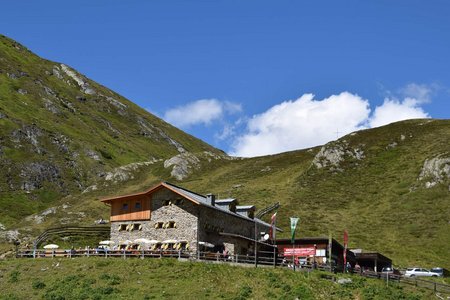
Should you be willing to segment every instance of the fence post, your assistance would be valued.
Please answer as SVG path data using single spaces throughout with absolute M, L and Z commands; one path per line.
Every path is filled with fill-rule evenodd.
M 434 291 L 436 294 L 437 290 L 437 284 L 438 283 L 434 282 Z

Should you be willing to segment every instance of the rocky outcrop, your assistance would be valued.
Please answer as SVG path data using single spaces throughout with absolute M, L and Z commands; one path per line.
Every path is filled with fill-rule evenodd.
M 19 240 L 19 238 L 20 234 L 18 230 L 10 230 L 8 231 L 0 231 L 0 240 L 5 240 L 6 242 L 11 243 L 15 241 Z
M 25 142 L 29 143 L 34 146 L 34 151 L 39 154 L 41 154 L 45 151 L 39 146 L 38 138 L 42 136 L 42 132 L 37 126 L 33 125 L 29 126 L 24 126 L 20 129 L 18 129 L 12 132 L 11 137 L 12 141 L 17 144 L 18 144 L 18 148 L 22 146 L 21 142 Z
M 192 173 L 192 171 L 198 169 L 200 166 L 200 160 L 195 155 L 191 153 L 186 152 L 175 156 L 169 159 L 164 162 L 164 168 L 172 167 L 171 176 L 178 180 L 182 180 Z
M 144 136 L 155 140 L 161 140 L 161 138 L 167 142 L 172 146 L 176 148 L 179 153 L 183 153 L 186 152 L 186 151 L 182 145 L 178 142 L 173 139 L 161 129 L 149 123 L 143 118 L 139 116 L 135 119 L 140 128 L 140 132 L 139 133 Z
M 362 149 L 363 145 L 357 148 L 353 148 L 349 146 L 348 142 L 344 140 L 342 141 L 332 142 L 325 145 L 319 151 L 314 158 L 312 163 L 315 167 L 319 169 L 324 168 L 332 168 L 335 170 L 342 170 L 339 169 L 341 162 L 347 159 L 356 160 L 361 160 L 365 157 Z
M 32 221 L 36 224 L 41 224 L 45 219 L 48 215 L 55 214 L 56 212 L 56 208 L 54 207 L 47 209 L 41 213 L 39 214 L 29 216 L 24 219 L 28 221 Z
M 91 88 L 88 82 L 74 71 L 64 64 L 60 65 L 62 71 L 76 82 L 84 93 L 89 95 L 93 95 L 96 94 L 95 89 Z
M 418 178 L 419 181 L 425 182 L 425 187 L 430 188 L 440 183 L 443 183 L 450 180 L 450 157 L 448 153 L 446 154 L 441 154 L 429 159 L 426 159 L 423 166 Z
M 147 166 L 152 165 L 157 162 L 162 160 L 153 159 L 155 160 L 150 161 L 134 163 L 119 167 L 115 169 L 111 172 L 107 172 L 104 179 L 105 181 L 109 181 L 115 183 L 125 181 L 132 179 L 134 179 L 134 172 L 138 169 L 144 166 Z
M 22 178 L 21 188 L 26 191 L 30 191 L 41 188 L 44 182 L 49 182 L 57 184 L 61 188 L 63 187 L 63 183 L 61 179 L 61 174 L 60 170 L 57 166 L 50 163 L 46 161 L 42 162 L 34 162 L 26 164 L 22 167 L 21 171 L 19 176 Z

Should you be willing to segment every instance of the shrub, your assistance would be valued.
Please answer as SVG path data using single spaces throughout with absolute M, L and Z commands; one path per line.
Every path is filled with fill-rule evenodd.
M 33 281 L 32 284 L 32 288 L 35 289 L 41 289 L 45 288 L 46 284 L 45 286 L 45 283 L 38 279 L 37 279 Z
M 252 288 L 250 286 L 246 285 L 244 286 L 242 286 L 239 293 L 235 299 L 238 300 L 243 300 L 249 298 L 252 293 Z
M 16 270 L 12 271 L 9 275 L 9 281 L 10 283 L 14 283 L 18 282 L 19 278 L 20 272 Z

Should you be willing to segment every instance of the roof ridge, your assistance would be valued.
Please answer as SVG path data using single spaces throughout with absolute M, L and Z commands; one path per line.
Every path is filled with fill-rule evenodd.
M 188 192 L 201 197 L 206 198 L 206 196 L 195 192 L 182 187 L 176 185 L 168 182 L 167 181 L 163 181 L 162 183 L 182 190 L 186 192 Z

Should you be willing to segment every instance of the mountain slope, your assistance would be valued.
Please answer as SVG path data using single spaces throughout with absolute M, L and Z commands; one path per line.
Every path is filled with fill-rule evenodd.
M 0 190 L 2 211 L 0 215 L 0 223 L 8 225 L 29 214 L 49 206 L 62 196 L 83 191 L 117 167 L 138 162 L 161 165 L 164 161 L 178 155 L 185 156 L 198 163 L 205 154 L 218 158 L 225 156 L 222 152 L 164 122 L 112 91 L 88 79 L 66 65 L 41 59 L 13 40 L 0 35 L 0 166 L 2 173 L 0 180 Z
M 23 242 L 29 241 L 48 227 L 64 225 L 89 225 L 99 218 L 108 218 L 109 210 L 97 200 L 102 197 L 144 190 L 161 180 L 169 180 L 200 193 L 214 193 L 222 197 L 236 197 L 244 204 L 256 204 L 259 209 L 279 201 L 278 225 L 285 230 L 280 236 L 289 236 L 289 216 L 300 216 L 297 236 L 327 236 L 329 232 L 340 241 L 346 228 L 350 236 L 350 247 L 382 252 L 394 259 L 394 264 L 450 267 L 450 169 L 450 120 L 411 120 L 353 133 L 320 147 L 249 159 L 232 158 L 160 120 L 118 95 L 62 65 L 40 59 L 18 44 L 6 38 L 0 38 L 0 165 L 3 175 L 0 180 L 0 241 L 18 238 Z M 3 249 L 11 247 L 3 243 Z
M 327 236 L 329 231 L 340 241 L 346 228 L 350 236 L 350 247 L 379 251 L 393 258 L 397 264 L 443 265 L 450 267 L 450 144 L 450 120 L 409 120 L 378 128 L 356 132 L 322 147 L 270 156 L 230 162 L 228 166 L 219 168 L 186 184 L 190 187 L 205 192 L 205 187 L 212 186 L 219 193 L 250 200 L 261 207 L 277 201 L 281 203 L 278 224 L 285 229 L 284 236 L 288 236 L 290 216 L 300 216 L 298 236 Z

